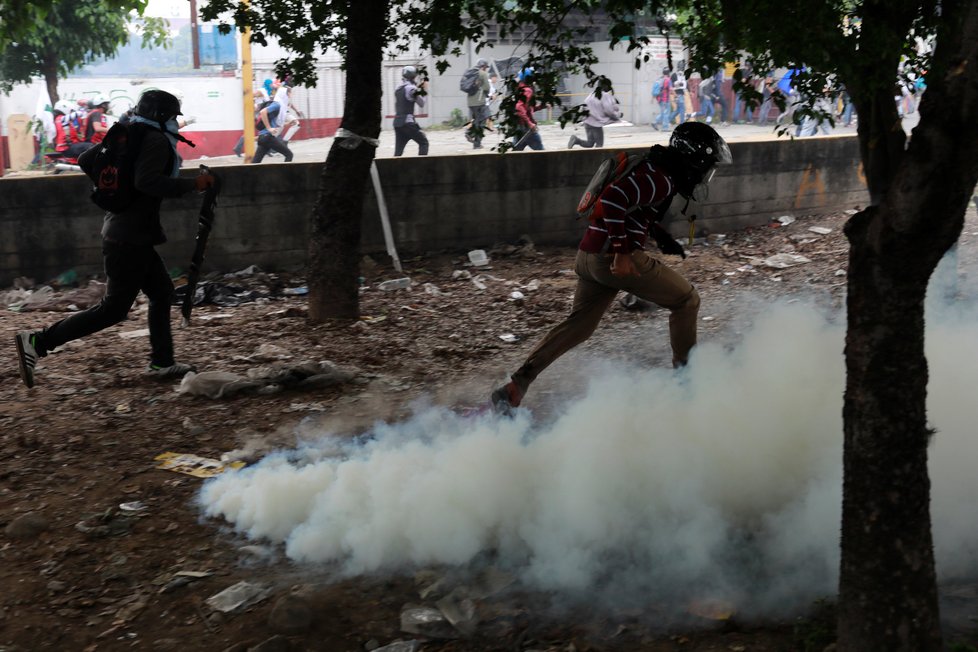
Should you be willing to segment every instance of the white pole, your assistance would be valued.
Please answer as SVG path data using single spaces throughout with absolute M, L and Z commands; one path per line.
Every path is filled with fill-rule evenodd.
M 403 271 L 395 246 L 387 208 L 375 159 L 371 164 L 371 176 L 380 214 L 387 252 L 391 257 L 396 271 L 401 272 Z

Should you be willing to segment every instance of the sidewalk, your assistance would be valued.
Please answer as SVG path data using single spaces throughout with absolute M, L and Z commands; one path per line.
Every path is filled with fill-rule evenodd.
M 483 149 L 476 150 L 466 141 L 462 129 L 448 129 L 440 127 L 425 129 L 430 144 L 429 155 L 497 155 L 492 148 L 501 140 L 491 133 L 483 140 Z M 605 127 L 605 149 L 613 150 L 630 147 L 648 147 L 655 143 L 664 144 L 668 142 L 669 133 L 657 131 L 648 125 L 624 124 Z M 750 124 L 734 124 L 727 126 L 713 125 L 728 142 L 770 140 L 778 138 L 773 124 L 761 127 Z M 294 162 L 324 162 L 334 138 L 315 139 L 290 141 L 290 146 L 295 155 Z M 568 126 L 562 130 L 558 124 L 548 124 L 540 126 L 540 133 L 546 150 L 565 150 L 571 134 L 584 137 L 583 126 Z M 389 129 L 381 132 L 380 143 L 377 152 L 377 158 L 394 157 L 394 131 Z M 209 165 L 232 165 L 244 162 L 232 154 L 226 157 L 218 157 L 207 159 Z M 832 135 L 855 135 L 857 129 L 854 125 L 848 128 L 839 126 L 832 130 Z M 904 118 L 904 127 L 909 132 L 916 125 L 918 117 L 916 113 Z M 409 141 L 403 157 L 417 157 L 417 144 Z M 262 164 L 283 162 L 282 156 L 266 157 Z M 196 161 L 187 161 L 186 166 L 196 165 Z M 826 137 L 820 133 L 817 137 Z

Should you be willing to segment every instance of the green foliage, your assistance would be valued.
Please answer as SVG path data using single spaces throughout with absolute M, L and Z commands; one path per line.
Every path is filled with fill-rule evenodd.
M 130 24 L 141 34 L 143 47 L 166 46 L 168 23 L 164 19 L 143 17 L 137 12 L 129 13 L 120 3 L 107 0 L 73 0 L 48 7 L 41 5 L 33 7 L 33 15 L 44 17 L 29 29 L 23 29 L 13 38 L 9 38 L 0 58 L 0 89 L 9 91 L 14 83 L 27 82 L 38 76 L 62 78 L 83 64 L 101 57 L 111 57 L 121 45 L 128 43 L 131 37 Z
M 812 613 L 805 619 L 800 618 L 794 626 L 793 635 L 795 647 L 802 652 L 821 652 L 828 646 L 836 641 L 836 627 L 837 611 L 835 601 L 824 598 L 818 600 L 814 603 Z
M 451 112 L 451 118 L 443 124 L 450 128 L 460 128 L 467 122 L 460 109 L 454 108 Z

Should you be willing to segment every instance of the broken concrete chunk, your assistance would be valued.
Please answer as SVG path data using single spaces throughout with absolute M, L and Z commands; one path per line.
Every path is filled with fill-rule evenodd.
M 408 604 L 401 611 L 401 631 L 436 638 L 449 639 L 458 637 L 458 634 L 439 609 Z

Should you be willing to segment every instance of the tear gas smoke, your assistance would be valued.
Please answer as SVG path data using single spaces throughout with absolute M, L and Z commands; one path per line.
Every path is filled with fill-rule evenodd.
M 733 351 L 708 343 L 700 346 L 684 374 L 663 370 L 624 370 L 594 379 L 585 398 L 569 404 L 551 424 L 533 426 L 528 417 L 463 419 L 444 409 L 428 408 L 404 423 L 377 425 L 368 441 L 344 444 L 336 438 L 269 456 L 254 467 L 221 476 L 204 486 L 201 499 L 206 514 L 225 518 L 248 537 L 284 542 L 288 556 L 302 562 L 335 562 L 346 574 L 402 570 L 420 565 L 469 563 L 492 553 L 496 562 L 517 569 L 528 585 L 572 595 L 616 595 L 625 600 L 676 599 L 706 591 L 739 604 L 742 611 L 782 612 L 836 590 L 841 500 L 842 419 L 844 319 L 830 319 L 812 307 L 797 303 L 767 308 Z M 978 519 L 974 519 L 973 498 L 978 492 L 978 439 L 972 435 L 978 404 L 970 394 L 978 382 L 978 321 L 972 313 L 929 327 L 930 417 L 938 432 L 931 449 L 934 527 L 939 568 L 946 573 L 974 572 L 978 558 Z

